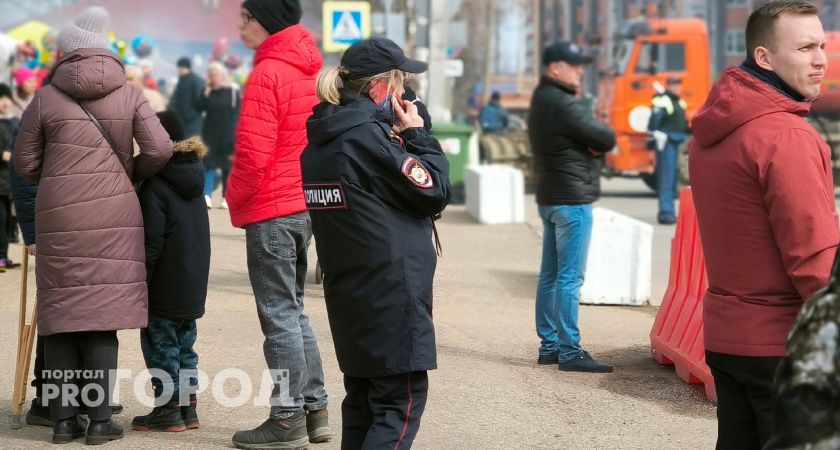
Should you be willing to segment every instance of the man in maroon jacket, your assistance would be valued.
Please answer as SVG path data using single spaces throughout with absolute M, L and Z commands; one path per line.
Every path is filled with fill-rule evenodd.
M 751 14 L 746 27 L 747 58 L 741 66 L 724 70 L 703 108 L 691 122 L 696 136 L 690 149 L 690 171 L 710 287 L 704 297 L 704 326 L 706 359 L 714 377 L 718 398 L 718 448 L 760 449 L 772 433 L 771 390 L 775 370 L 785 352 L 786 338 L 804 301 L 826 284 L 840 235 L 835 207 L 829 147 L 804 119 L 818 93 L 826 69 L 825 38 L 816 7 L 805 1 L 782 1 L 768 3 Z

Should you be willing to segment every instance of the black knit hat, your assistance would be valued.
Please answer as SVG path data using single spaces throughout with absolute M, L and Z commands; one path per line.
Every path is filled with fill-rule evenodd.
M 191 61 L 189 57 L 184 56 L 184 57 L 179 58 L 176 63 L 176 67 L 180 68 L 184 68 L 191 69 Z
M 245 0 L 242 5 L 246 9 L 251 13 L 261 25 L 272 35 L 288 27 L 299 23 L 302 15 L 302 12 L 299 0 Z
M 178 116 L 173 111 L 165 110 L 156 114 L 161 124 L 166 131 L 173 142 L 181 141 L 185 139 L 182 123 Z
M 1 83 L 0 84 L 0 98 L 7 97 L 11 98 L 12 96 L 12 92 L 10 88 L 7 84 Z

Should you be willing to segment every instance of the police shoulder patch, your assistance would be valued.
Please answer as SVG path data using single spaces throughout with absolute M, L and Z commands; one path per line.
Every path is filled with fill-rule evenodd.
M 307 209 L 312 210 L 348 209 L 348 207 L 344 190 L 339 182 L 333 182 L 331 183 L 304 183 L 303 188 Z
M 429 189 L 433 187 L 433 180 L 430 173 L 420 161 L 411 155 L 405 157 L 401 165 L 401 173 L 413 184 L 423 189 Z

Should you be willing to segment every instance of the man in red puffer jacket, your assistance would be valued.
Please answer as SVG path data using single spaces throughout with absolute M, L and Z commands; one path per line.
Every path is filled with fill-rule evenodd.
M 240 448 L 299 448 L 311 442 L 323 442 L 331 438 L 327 415 L 327 396 L 318 346 L 303 307 L 304 284 L 307 267 L 307 250 L 311 236 L 311 222 L 305 205 L 301 182 L 300 155 L 307 143 L 305 123 L 317 101 L 315 94 L 315 78 L 323 62 L 311 33 L 300 24 L 301 8 L 298 0 L 247 0 L 242 4 L 240 30 L 245 46 L 255 50 L 254 67 L 246 86 L 237 130 L 235 159 L 228 183 L 226 196 L 233 225 L 245 229 L 249 274 L 257 305 L 257 310 L 265 340 L 264 354 L 275 383 L 269 419 L 254 430 L 240 431 L 233 436 L 233 443 Z

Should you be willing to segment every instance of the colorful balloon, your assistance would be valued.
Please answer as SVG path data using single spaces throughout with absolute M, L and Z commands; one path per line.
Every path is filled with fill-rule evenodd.
M 155 45 L 155 41 L 150 37 L 146 35 L 139 35 L 135 37 L 131 44 L 131 48 L 136 55 L 141 58 L 145 58 L 151 55 L 154 49 Z

